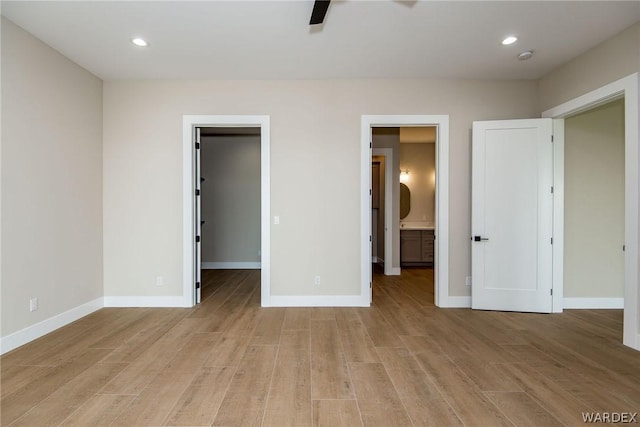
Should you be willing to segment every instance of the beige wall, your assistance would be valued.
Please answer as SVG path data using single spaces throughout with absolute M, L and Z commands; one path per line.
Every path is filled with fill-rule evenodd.
M 402 221 L 411 222 L 425 222 L 435 223 L 435 144 L 431 143 L 400 143 L 400 170 L 409 170 L 408 180 L 405 183 L 410 190 L 411 194 L 411 208 L 408 216 Z
M 464 282 L 470 271 L 470 131 L 472 120 L 531 117 L 536 114 L 535 82 L 523 81 L 495 82 L 436 80 L 334 80 L 330 81 L 138 81 L 104 82 L 104 177 L 105 295 L 182 295 L 182 114 L 265 114 L 271 117 L 271 214 L 280 216 L 280 225 L 271 225 L 271 286 L 273 295 L 360 294 L 360 123 L 362 114 L 450 114 L 450 291 L 452 295 L 468 295 Z M 155 278 L 164 275 L 166 287 L 155 287 Z M 312 281 L 317 274 L 322 275 L 322 286 L 316 287 Z
M 202 219 L 206 221 L 202 229 L 202 262 L 260 262 L 259 252 L 261 240 L 260 229 L 260 190 L 261 186 L 260 163 L 260 135 L 207 136 L 201 138 L 201 170 L 205 181 L 201 184 L 202 204 Z
M 640 22 L 556 69 L 546 75 L 538 81 L 540 111 L 544 111 L 624 77 L 634 73 L 640 71 Z
M 2 18 L 2 240 L 2 337 L 10 334 L 102 296 L 102 82 L 98 79 L 10 22 Z M 29 300 L 35 297 L 39 299 L 39 310 L 29 313 Z
M 622 249 L 624 242 L 624 102 L 620 100 L 565 120 L 565 236 L 564 297 L 624 297 L 624 255 Z

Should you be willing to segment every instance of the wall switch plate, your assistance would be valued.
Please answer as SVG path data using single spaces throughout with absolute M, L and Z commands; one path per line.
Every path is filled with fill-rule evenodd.
M 466 286 L 471 286 L 472 284 L 472 280 L 471 276 L 467 276 L 465 282 Z
M 157 276 L 156 281 L 156 286 L 163 286 L 164 284 L 163 276 Z
M 276 225 L 280 224 L 280 217 L 278 216 L 274 216 L 274 224 Z
M 315 276 L 314 284 L 317 286 L 319 286 L 321 282 L 321 279 L 319 275 Z
M 38 308 L 38 300 L 37 298 L 34 298 L 30 299 L 30 312 L 33 312 L 37 310 Z

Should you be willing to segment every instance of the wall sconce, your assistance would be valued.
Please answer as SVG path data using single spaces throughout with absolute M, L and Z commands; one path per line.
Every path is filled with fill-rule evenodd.
M 407 170 L 401 170 L 400 175 L 400 181 L 403 182 L 407 182 L 409 178 L 409 171 Z

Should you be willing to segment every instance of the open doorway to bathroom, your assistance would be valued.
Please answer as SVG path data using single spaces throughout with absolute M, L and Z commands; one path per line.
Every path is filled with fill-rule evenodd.
M 372 273 L 374 292 L 389 293 L 398 292 L 400 287 L 412 289 L 414 296 L 434 305 L 436 214 L 436 148 L 437 126 L 398 126 L 394 127 L 378 127 L 372 129 L 371 184 L 371 233 Z M 399 276 L 399 280 L 391 280 L 388 276 Z

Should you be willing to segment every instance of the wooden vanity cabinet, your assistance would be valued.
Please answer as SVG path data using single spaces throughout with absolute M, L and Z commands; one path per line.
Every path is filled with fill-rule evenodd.
M 400 234 L 401 246 L 400 254 L 401 260 L 401 266 L 432 266 L 434 261 L 434 230 L 401 230 Z

